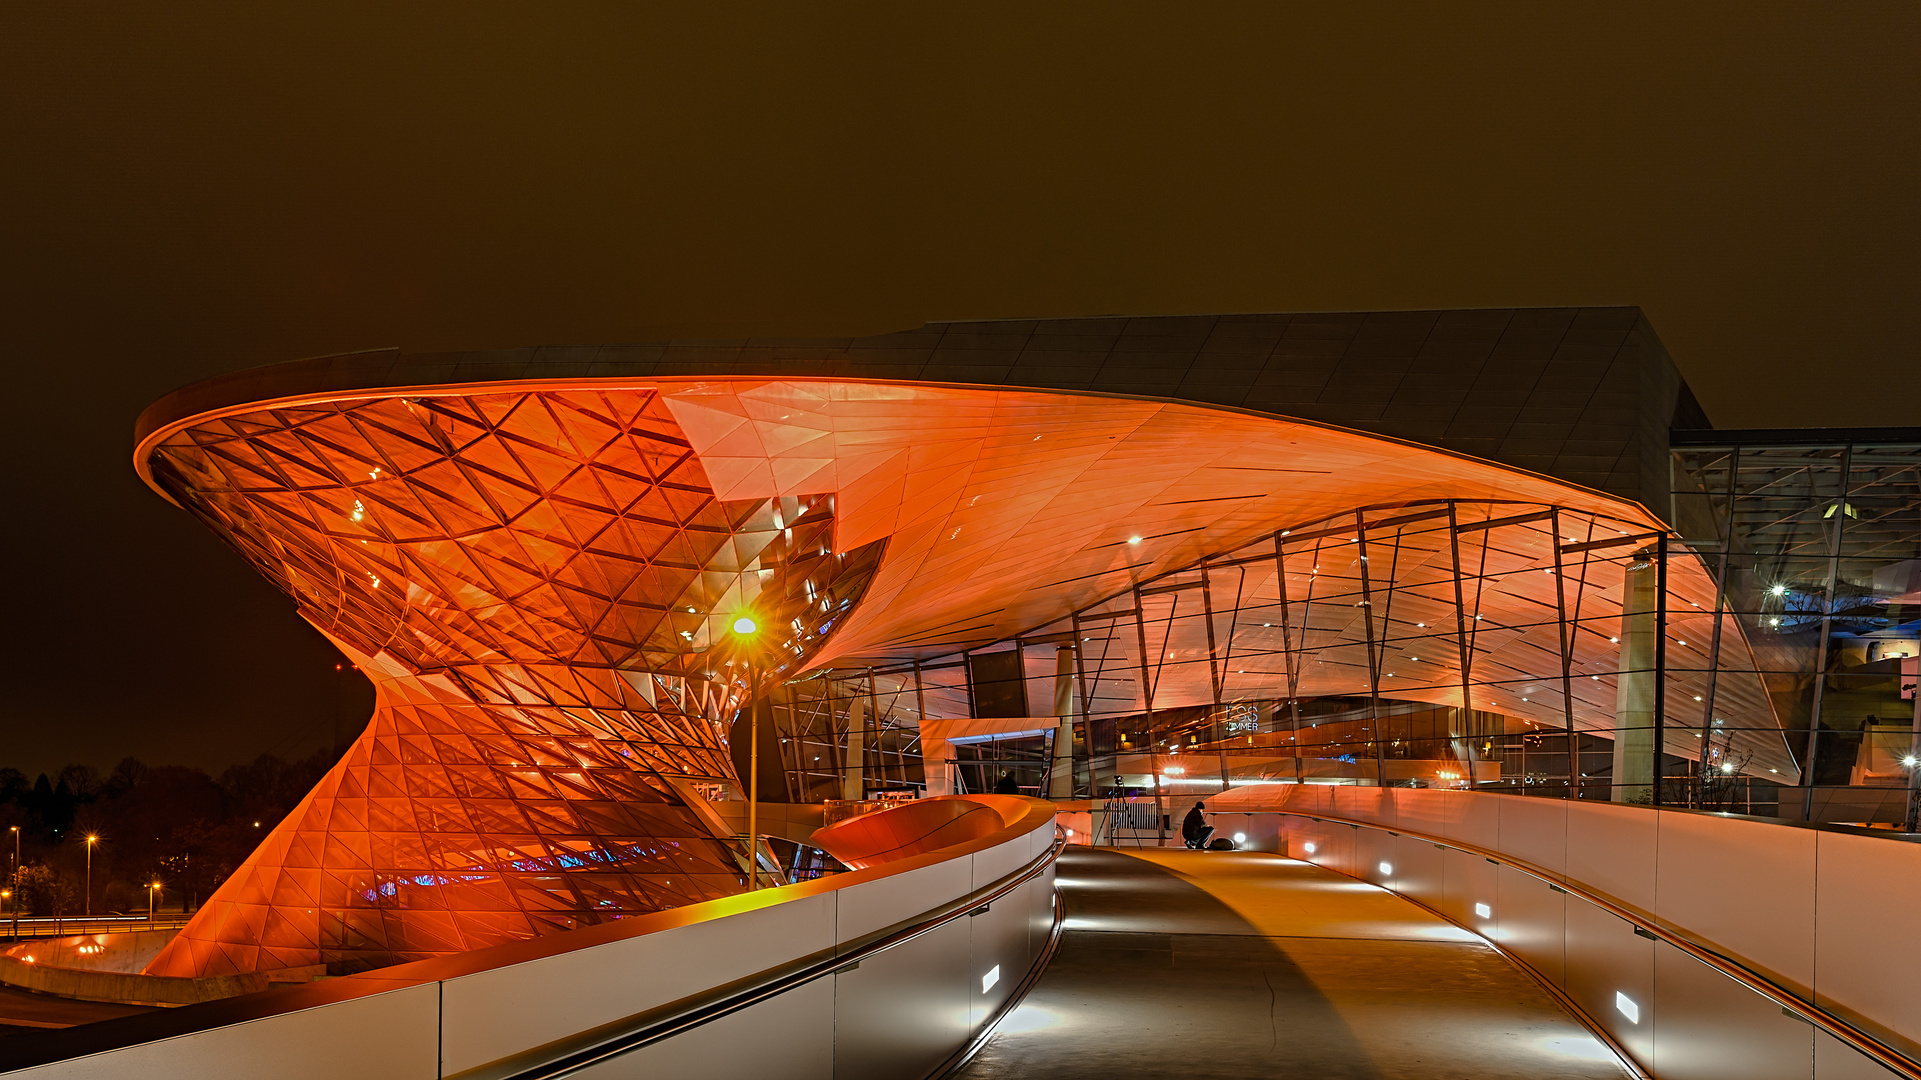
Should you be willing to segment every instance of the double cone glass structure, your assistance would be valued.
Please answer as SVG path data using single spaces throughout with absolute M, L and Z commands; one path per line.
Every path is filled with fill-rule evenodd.
M 1584 732 L 1612 738 L 1592 772 L 1608 790 L 1658 794 L 1662 753 L 1797 782 L 1807 733 L 1783 728 L 1783 693 L 1738 620 L 1724 623 L 1716 574 L 1655 511 L 1671 500 L 1668 428 L 1707 426 L 1638 311 L 1575 310 L 950 323 L 869 339 L 707 342 L 462 354 L 365 353 L 297 362 L 207 381 L 160 400 L 140 420 L 135 464 L 147 482 L 231 543 L 376 683 L 375 716 L 345 757 L 147 969 L 151 974 L 202 975 L 322 964 L 339 973 L 430 957 L 726 895 L 746 887 L 745 853 L 702 794 L 739 785 L 729 738 L 750 698 L 773 704 L 787 738 L 761 743 L 796 800 L 860 795 L 863 777 L 938 790 L 984 785 L 920 738 L 923 723 L 1013 717 L 998 730 L 1062 728 L 1043 788 L 1056 795 L 1172 778 L 1163 753 L 1207 747 L 1220 781 L 1502 779 L 1494 737 L 1534 737 L 1543 775 L 1582 795 Z M 1446 768 L 1398 768 L 1427 721 Z

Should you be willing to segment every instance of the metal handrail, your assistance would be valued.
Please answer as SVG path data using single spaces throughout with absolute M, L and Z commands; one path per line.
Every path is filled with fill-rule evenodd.
M 956 920 L 972 915 L 1040 875 L 1056 860 L 1066 841 L 1058 830 L 1048 850 L 1016 871 L 981 889 L 936 908 L 933 913 L 906 926 L 882 929 L 857 940 L 851 949 L 830 948 L 785 964 L 517 1055 L 450 1075 L 449 1080 L 555 1080 L 722 1018 L 826 976 L 851 968 L 863 959 L 915 939 Z
M 1269 812 L 1374 829 L 1396 835 L 1405 835 L 1500 863 L 1577 897 L 1632 924 L 1642 932 L 1671 945 L 1774 1002 L 1784 1010 L 1817 1027 L 1907 1080 L 1921 1080 L 1921 1064 L 1832 1012 L 1803 999 L 1738 960 L 1706 948 L 1613 901 L 1565 877 L 1556 877 L 1552 872 L 1506 854 L 1456 840 L 1409 829 L 1321 813 L 1289 809 Z
M 145 915 L 124 916 L 22 916 L 16 922 L 9 916 L 0 916 L 0 940 L 21 941 L 96 933 L 120 933 L 151 929 L 180 929 L 193 919 L 190 913 L 185 915 L 169 915 L 150 920 Z

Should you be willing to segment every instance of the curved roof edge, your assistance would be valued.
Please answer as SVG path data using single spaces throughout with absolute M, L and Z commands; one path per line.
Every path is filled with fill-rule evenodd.
M 877 336 L 838 338 L 747 338 L 414 354 L 391 348 L 316 357 L 220 375 L 172 392 L 143 411 L 136 424 L 136 444 L 181 419 L 247 404 L 322 394 L 528 380 L 754 376 L 850 378 L 1105 393 L 1240 408 L 1384 435 L 1536 472 L 1652 506 L 1665 503 L 1667 432 L 1678 420 L 1692 428 L 1706 425 L 1677 371 L 1638 307 L 1080 318 L 944 322 Z

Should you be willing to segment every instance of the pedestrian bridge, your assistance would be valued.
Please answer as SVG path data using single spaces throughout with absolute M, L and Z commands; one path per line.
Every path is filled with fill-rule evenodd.
M 1279 785 L 1210 799 L 1221 834 L 1243 838 L 1244 851 L 1075 846 L 1056 808 L 1043 800 L 964 795 L 945 813 L 886 811 L 863 819 L 855 871 L 593 928 L 239 998 L 0 1039 L 0 1067 L 24 1077 L 362 1077 L 400 1080 L 673 1077 L 964 1078 L 1157 1076 L 1918 1078 L 1912 934 L 1878 932 L 1921 876 L 1921 848 L 1890 838 L 1701 814 L 1453 791 Z

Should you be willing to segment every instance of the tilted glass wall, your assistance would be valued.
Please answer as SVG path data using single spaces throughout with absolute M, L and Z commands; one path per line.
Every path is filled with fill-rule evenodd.
M 962 655 L 827 674 L 819 712 L 793 711 L 781 735 L 804 756 L 790 767 L 790 792 L 801 799 L 849 782 L 826 733 L 850 730 L 845 703 L 864 696 L 862 715 L 901 718 L 1006 717 L 1007 739 L 973 738 L 913 772 L 905 762 L 890 776 L 864 733 L 861 788 L 923 779 L 935 790 L 979 790 L 1009 781 L 1028 793 L 1095 795 L 1124 789 L 1202 794 L 1238 784 L 1286 782 L 1463 786 L 1648 802 L 1754 801 L 1748 790 L 1797 770 L 1765 686 L 1742 641 L 1713 642 L 1714 579 L 1700 557 L 1639 525 L 1584 512 L 1531 504 L 1435 501 L 1358 512 L 1283 530 L 1106 599 L 1008 642 L 986 642 Z M 1067 715 L 1075 735 L 1070 762 L 1055 754 L 1046 730 Z M 1713 780 L 1699 780 L 1704 746 Z
M 1010 782 L 1029 794 L 1205 794 L 1244 784 L 1287 782 L 1445 786 L 1890 825 L 1906 819 L 1916 721 L 1915 668 L 1921 634 L 1921 444 L 1689 447 L 1675 451 L 1671 533 L 1575 509 L 1527 504 L 1437 500 L 1364 510 L 1294 526 L 1139 585 L 1009 641 L 983 641 L 965 653 L 831 672 L 784 691 L 799 696 L 783 715 L 791 796 L 810 800 L 926 783 L 929 790 L 989 790 Z M 993 717 L 1008 737 L 969 737 L 924 760 L 916 734 L 922 718 Z M 1056 754 L 1050 730 L 1067 713 L 1073 734 L 1071 759 Z M 859 762 L 849 756 L 850 704 L 859 698 Z
M 1744 635 L 1795 758 L 1804 765 L 1796 790 L 1781 793 L 1779 814 L 1794 819 L 1914 824 L 1912 784 L 1917 746 L 1916 659 L 1921 653 L 1921 440 L 1839 442 L 1819 445 L 1732 439 L 1723 444 L 1676 448 L 1672 518 L 1686 545 L 1710 563 L 1722 583 L 1723 632 Z

